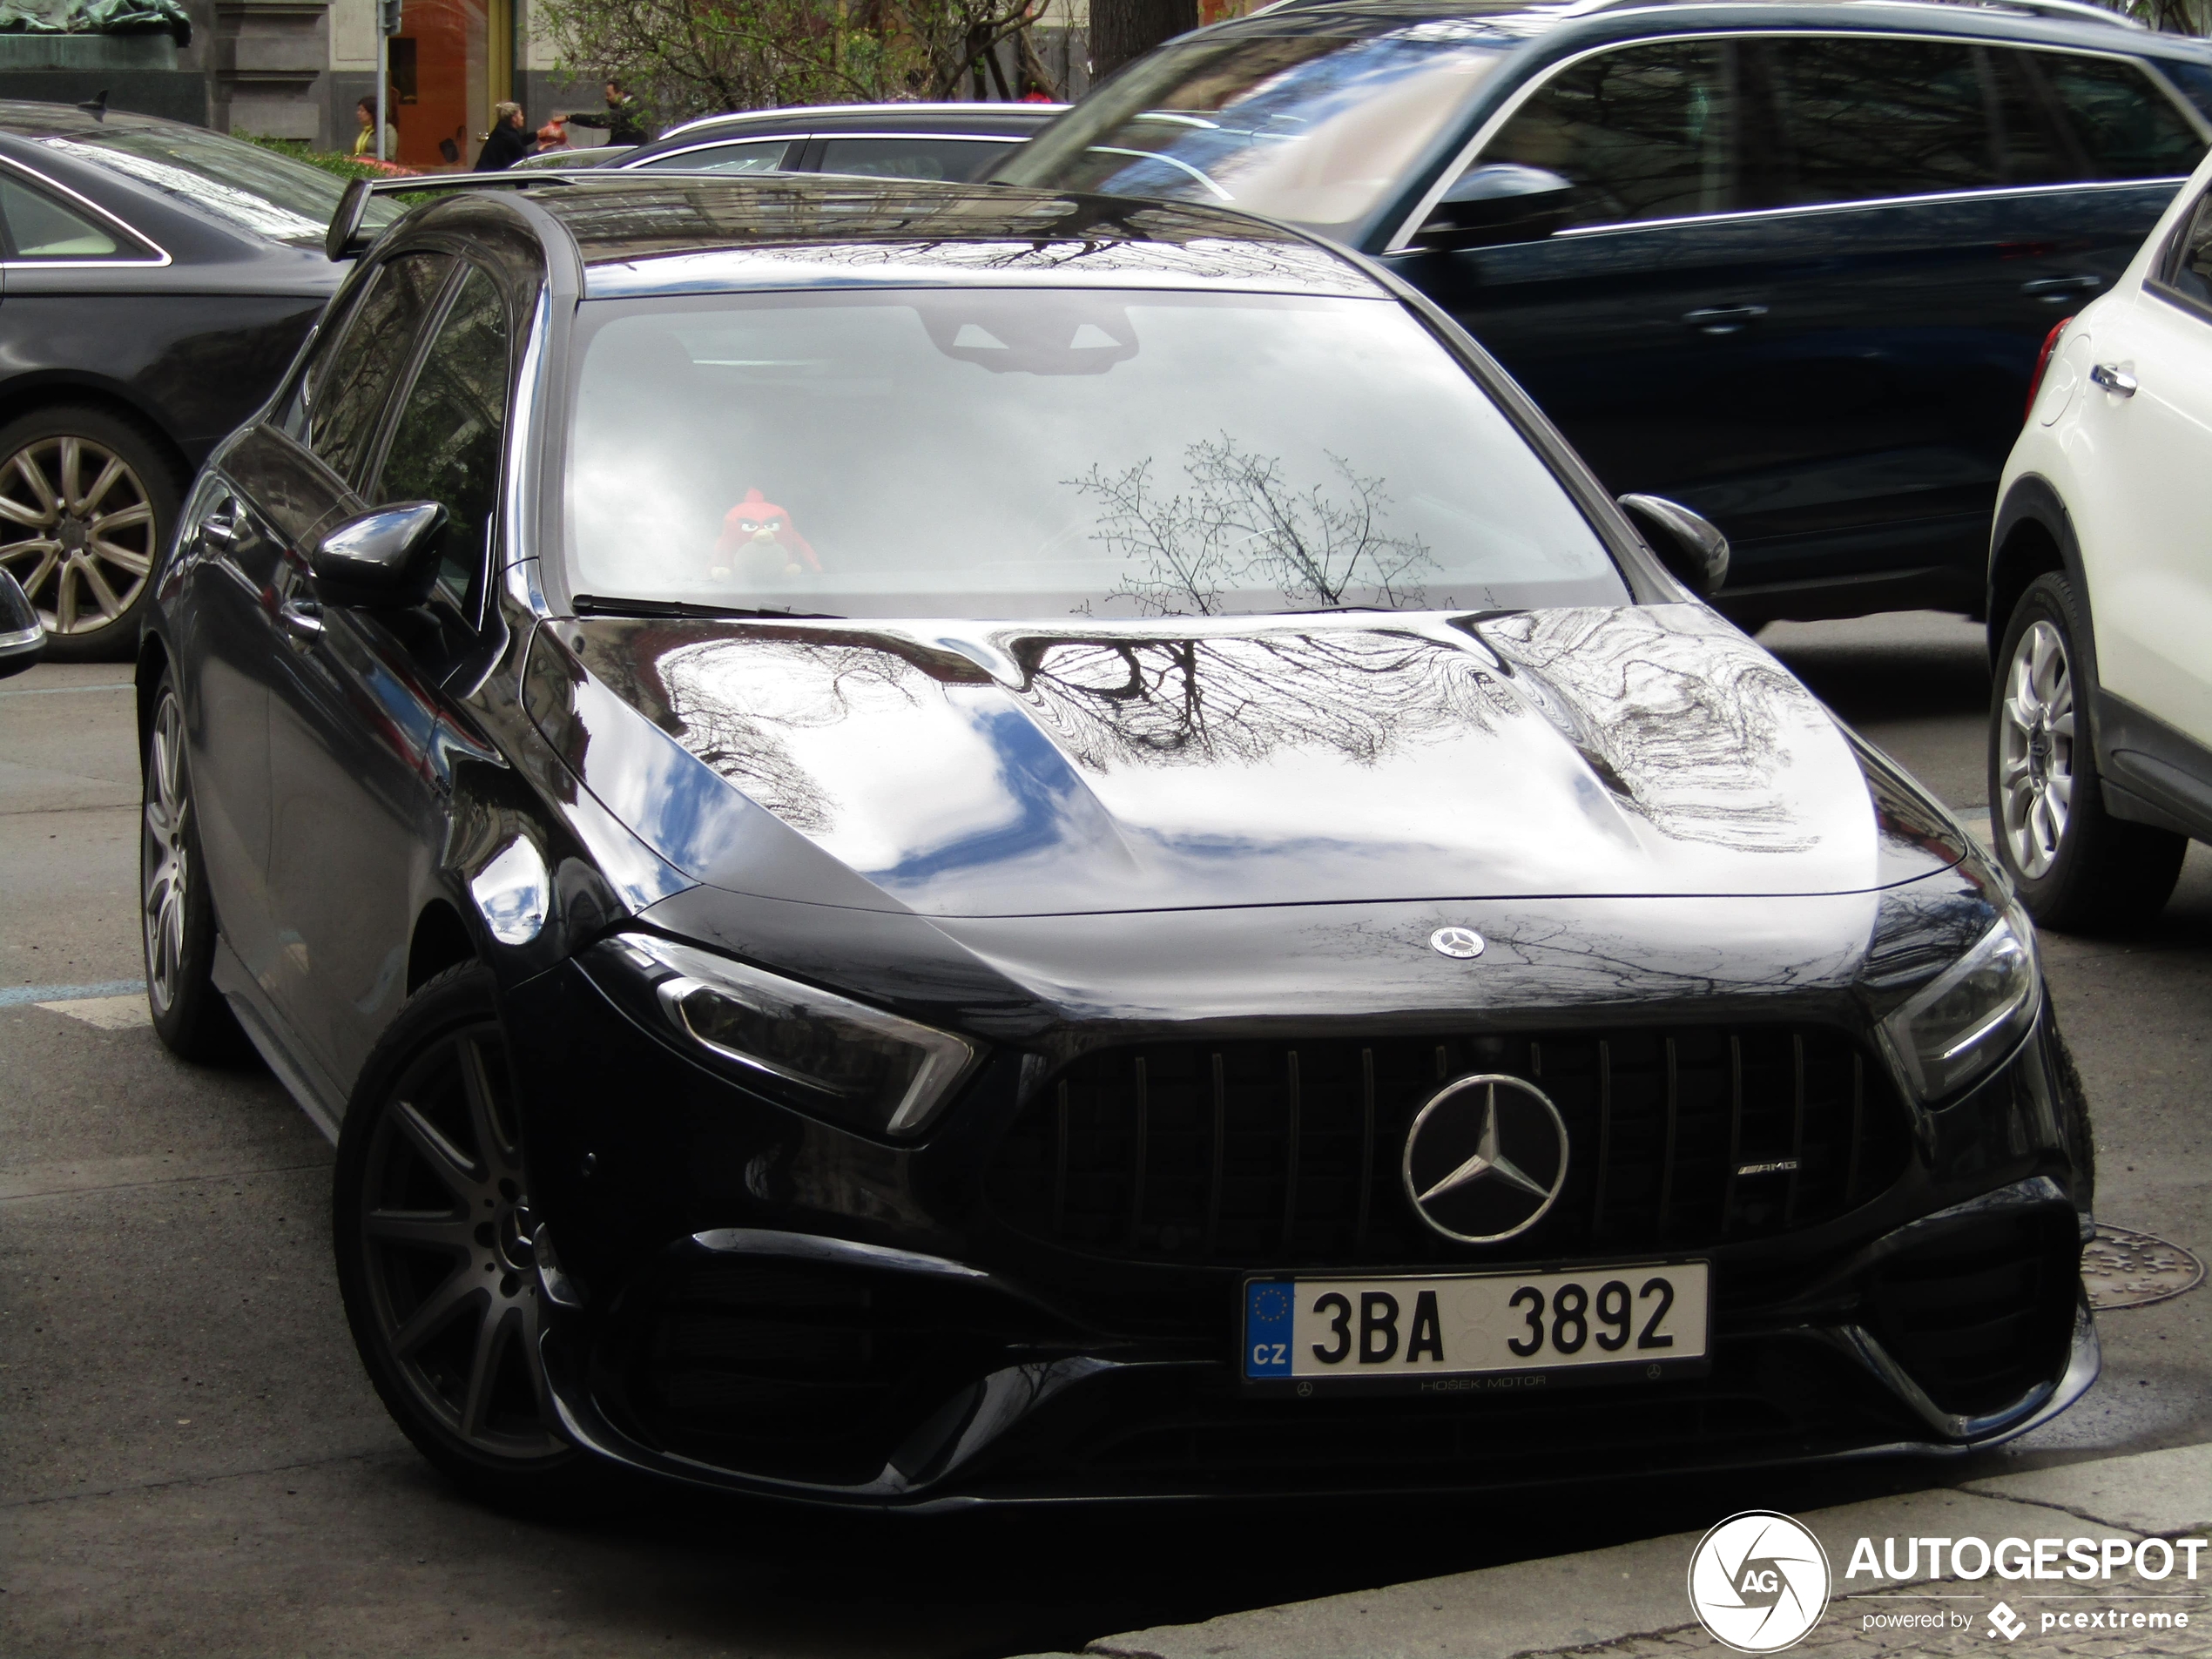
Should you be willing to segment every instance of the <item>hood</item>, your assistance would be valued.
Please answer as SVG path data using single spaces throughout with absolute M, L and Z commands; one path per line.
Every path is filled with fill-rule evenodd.
M 1764 896 L 1863 892 L 1945 866 L 1960 856 L 1955 826 L 1863 747 L 1776 661 L 1705 608 L 1677 605 L 1551 610 L 1471 618 L 1409 614 L 1178 620 L 1049 631 L 1023 625 L 792 624 L 593 618 L 541 629 L 528 671 L 530 713 L 599 800 L 673 867 L 695 880 L 742 892 L 952 918 L 1451 898 Z

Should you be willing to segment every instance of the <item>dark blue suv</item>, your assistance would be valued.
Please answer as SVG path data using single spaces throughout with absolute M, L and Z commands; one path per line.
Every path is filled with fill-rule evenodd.
M 1989 5 L 1892 0 L 1536 5 L 1293 2 L 1175 40 L 1102 87 L 1007 164 L 1004 181 L 1228 204 L 1299 225 L 1374 256 L 1449 311 L 1513 371 L 1612 489 L 1672 496 L 1716 521 L 1735 549 L 1723 607 L 1745 624 L 1923 604 L 1979 613 L 1995 481 L 2020 425 L 2029 379 L 2052 327 L 2113 281 L 2212 138 L 2212 45 L 2155 33 L 2074 0 Z

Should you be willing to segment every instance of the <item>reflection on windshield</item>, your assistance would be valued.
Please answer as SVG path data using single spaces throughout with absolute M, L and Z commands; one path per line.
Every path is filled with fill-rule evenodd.
M 1147 615 L 1215 614 L 1225 590 L 1274 589 L 1292 609 L 1339 607 L 1354 593 L 1371 590 L 1389 605 L 1420 605 L 1424 591 L 1408 578 L 1436 563 L 1424 543 L 1382 532 L 1390 503 L 1379 476 L 1361 476 L 1339 455 L 1326 456 L 1337 478 L 1300 489 L 1285 478 L 1280 460 L 1238 451 L 1236 440 L 1224 432 L 1217 440 L 1193 442 L 1183 461 L 1189 489 L 1163 498 L 1150 485 L 1150 459 L 1109 478 L 1096 467 L 1073 484 L 1098 504 L 1094 541 L 1119 552 L 1130 568 L 1111 596 L 1128 598 Z
M 1163 50 L 1116 79 L 1008 161 L 1001 179 L 1044 188 L 1207 201 L 1316 226 L 1345 226 L 1366 215 L 1433 141 L 1516 37 L 1498 21 L 1442 18 L 1354 37 L 1315 35 L 1212 39 Z
M 112 130 L 92 136 L 45 138 L 44 144 L 86 164 L 123 172 L 247 230 L 272 239 L 304 246 L 320 246 L 346 184 L 330 172 L 270 150 L 213 133 L 176 128 Z M 381 229 L 396 219 L 403 207 L 391 201 L 371 199 L 364 221 L 369 229 Z
M 1025 289 L 789 293 L 587 304 L 569 480 L 571 581 L 578 595 L 831 615 L 1015 617 L 1216 614 L 1366 606 L 1489 610 L 1531 604 L 1621 603 L 1626 592 L 1604 549 L 1557 481 L 1463 368 L 1395 301 L 1264 295 Z

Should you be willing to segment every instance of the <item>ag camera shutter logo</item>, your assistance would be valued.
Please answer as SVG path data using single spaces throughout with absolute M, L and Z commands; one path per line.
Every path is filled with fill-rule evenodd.
M 1701 1623 L 1716 1641 L 1741 1653 L 1777 1653 L 1797 1643 L 1817 1624 L 1829 1600 L 1831 1579 L 1824 1548 L 1812 1534 L 1792 1518 L 1773 1512 L 1749 1511 L 1730 1517 L 1710 1530 L 1696 1548 L 1688 1575 L 1689 1597 Z

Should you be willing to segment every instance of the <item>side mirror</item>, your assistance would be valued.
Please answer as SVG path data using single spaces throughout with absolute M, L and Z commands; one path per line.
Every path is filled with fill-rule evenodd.
M 46 642 L 45 631 L 36 611 L 14 575 L 0 569 L 0 678 L 12 676 L 30 668 L 42 658 Z
M 1492 163 L 1472 167 L 1456 179 L 1435 205 L 1427 219 L 1412 239 L 1415 246 L 1443 251 L 1543 240 L 1564 226 L 1571 210 L 1575 186 L 1561 176 L 1544 169 L 1509 163 Z
M 1642 532 L 1666 569 L 1701 597 L 1710 599 L 1725 583 L 1730 563 L 1730 546 L 1724 536 L 1706 518 L 1677 502 L 1649 495 L 1631 494 L 1619 496 L 1619 502 Z
M 310 554 L 309 564 L 323 603 L 364 608 L 405 608 L 424 602 L 435 578 L 441 534 L 448 521 L 446 509 L 435 502 L 413 501 L 384 507 L 339 524 L 321 538 Z

